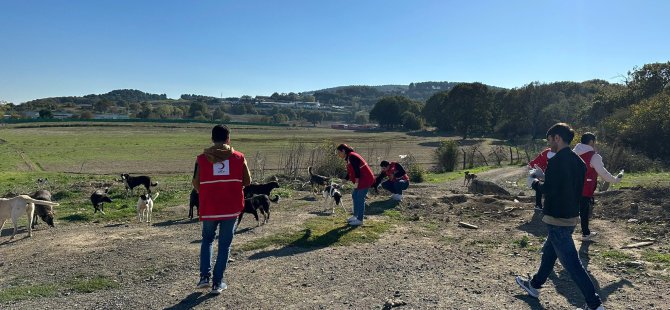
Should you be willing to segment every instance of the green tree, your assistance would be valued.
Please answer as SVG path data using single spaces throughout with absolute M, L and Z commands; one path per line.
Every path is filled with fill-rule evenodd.
M 418 102 L 415 102 L 406 97 L 400 96 L 391 96 L 389 97 L 385 97 L 379 100 L 374 106 L 369 115 L 370 120 L 373 120 L 378 122 L 380 126 L 387 128 L 395 128 L 401 126 L 403 123 L 402 117 L 405 112 L 409 112 L 413 114 L 419 114 L 422 108 Z
M 492 103 L 491 94 L 486 85 L 479 83 L 462 83 L 457 85 L 449 91 L 444 108 L 443 116 L 451 123 L 459 134 L 465 139 L 472 133 L 483 133 L 489 128 L 492 115 L 491 110 Z
M 212 119 L 216 121 L 220 121 L 225 119 L 225 114 L 222 107 L 218 107 L 212 114 Z
M 49 110 L 44 109 L 39 111 L 39 118 L 44 119 L 49 119 L 53 118 L 53 115 L 51 111 Z
M 209 116 L 209 113 L 208 108 L 206 103 L 202 101 L 195 101 L 190 104 L 189 112 L 189 116 L 194 119 L 198 116 L 206 118 L 204 119 L 209 119 L 208 114 Z

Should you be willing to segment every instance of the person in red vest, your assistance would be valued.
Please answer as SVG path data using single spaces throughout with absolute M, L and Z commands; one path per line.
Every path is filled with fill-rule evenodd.
M 352 192 L 353 205 L 354 213 L 352 217 L 348 219 L 348 224 L 351 226 L 359 226 L 363 224 L 365 209 L 365 201 L 368 190 L 373 185 L 375 178 L 371 169 L 365 160 L 349 146 L 345 144 L 340 144 L 337 148 L 337 156 L 347 161 L 347 177 L 345 178 L 355 184 L 356 188 Z
M 380 164 L 382 171 L 377 177 L 372 187 L 376 189 L 379 184 L 385 189 L 392 193 L 391 199 L 399 201 L 402 201 L 402 191 L 407 189 L 409 185 L 409 179 L 407 174 L 403 167 L 397 162 L 389 162 L 384 160 Z M 388 181 L 381 182 L 384 178 L 388 178 Z
M 230 129 L 224 125 L 216 125 L 212 130 L 211 139 L 214 145 L 206 149 L 196 159 L 192 183 L 193 187 L 199 194 L 199 218 L 202 223 L 202 237 L 200 253 L 200 279 L 196 288 L 207 288 L 212 278 L 212 289 L 211 293 L 217 295 L 227 288 L 223 275 L 226 269 L 235 228 L 236 221 L 243 209 L 244 203 L 243 187 L 251 183 L 250 173 L 243 153 L 234 150 L 230 145 Z M 219 226 L 218 251 L 212 275 L 211 263 L 213 244 L 217 228 Z
M 596 138 L 595 134 L 588 132 L 582 135 L 580 143 L 577 144 L 573 150 L 578 155 L 579 155 L 586 164 L 587 170 L 582 193 L 582 197 L 580 201 L 580 212 L 582 235 L 582 241 L 590 241 L 597 233 L 589 230 L 589 218 L 591 214 L 591 209 L 594 201 L 593 198 L 597 185 L 597 177 L 600 176 L 606 181 L 612 183 L 619 183 L 623 177 L 623 173 L 619 173 L 615 178 L 604 166 L 602 158 L 595 150 Z
M 541 169 L 543 173 L 546 169 L 548 164 L 548 160 L 556 154 L 549 149 L 551 148 L 547 148 L 540 153 L 536 158 L 529 162 L 528 167 L 532 169 Z M 540 211 L 542 210 L 542 194 L 540 191 L 536 191 L 536 195 L 535 210 Z

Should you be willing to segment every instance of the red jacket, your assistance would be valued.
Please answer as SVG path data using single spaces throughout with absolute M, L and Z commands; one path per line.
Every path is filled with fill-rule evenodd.
M 590 151 L 579 155 L 585 163 L 587 168 L 584 183 L 582 194 L 583 197 L 592 197 L 596 189 L 597 185 L 597 179 L 598 175 L 596 170 L 592 167 L 590 163 L 592 158 L 595 153 L 594 151 Z
M 360 174 L 360 179 L 357 184 L 357 189 L 366 189 L 371 187 L 375 181 L 375 178 L 371 169 L 365 160 L 358 154 L 354 152 L 349 152 L 347 159 L 347 167 L 348 177 L 351 182 L 356 182 L 356 177 L 355 172 L 349 158 L 356 157 L 360 162 L 359 166 Z
M 541 170 L 546 171 L 548 163 L 548 154 L 551 150 L 552 149 L 548 148 L 544 150 L 535 158 L 527 165 L 531 168 L 534 168 L 536 164 Z
M 244 154 L 240 152 L 234 151 L 229 158 L 222 162 L 212 163 L 208 161 L 206 155 L 202 154 L 197 157 L 200 189 L 199 190 L 199 216 L 201 221 L 210 221 L 237 218 L 242 211 L 244 206 L 243 185 L 244 165 L 245 161 Z
M 395 162 L 391 162 L 389 165 L 388 169 L 385 172 L 390 181 L 396 181 L 395 175 L 397 168 L 396 169 L 397 163 Z M 402 177 L 399 178 L 402 180 L 409 181 L 407 174 L 406 172 Z

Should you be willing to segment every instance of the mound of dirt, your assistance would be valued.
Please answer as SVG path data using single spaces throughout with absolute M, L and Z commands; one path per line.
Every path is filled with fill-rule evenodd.
M 477 180 L 473 180 L 469 186 L 467 190 L 471 193 L 487 195 L 511 195 L 508 191 L 503 188 L 495 183 L 489 181 Z
M 594 211 L 594 217 L 607 220 L 624 221 L 631 224 L 653 224 L 647 226 L 653 229 L 645 231 L 648 235 L 661 236 L 667 235 L 670 231 L 666 224 L 670 219 L 670 201 L 667 199 L 670 188 L 652 188 L 636 187 L 597 193 L 596 192 Z

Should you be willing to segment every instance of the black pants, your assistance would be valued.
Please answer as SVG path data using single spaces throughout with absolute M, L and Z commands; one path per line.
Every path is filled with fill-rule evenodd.
M 589 220 L 592 212 L 592 198 L 590 197 L 581 197 L 580 202 L 580 214 L 582 234 L 583 235 L 585 236 L 590 234 L 589 225 Z
M 540 208 L 542 208 L 542 195 L 541 191 L 536 190 L 535 193 L 535 205 Z

